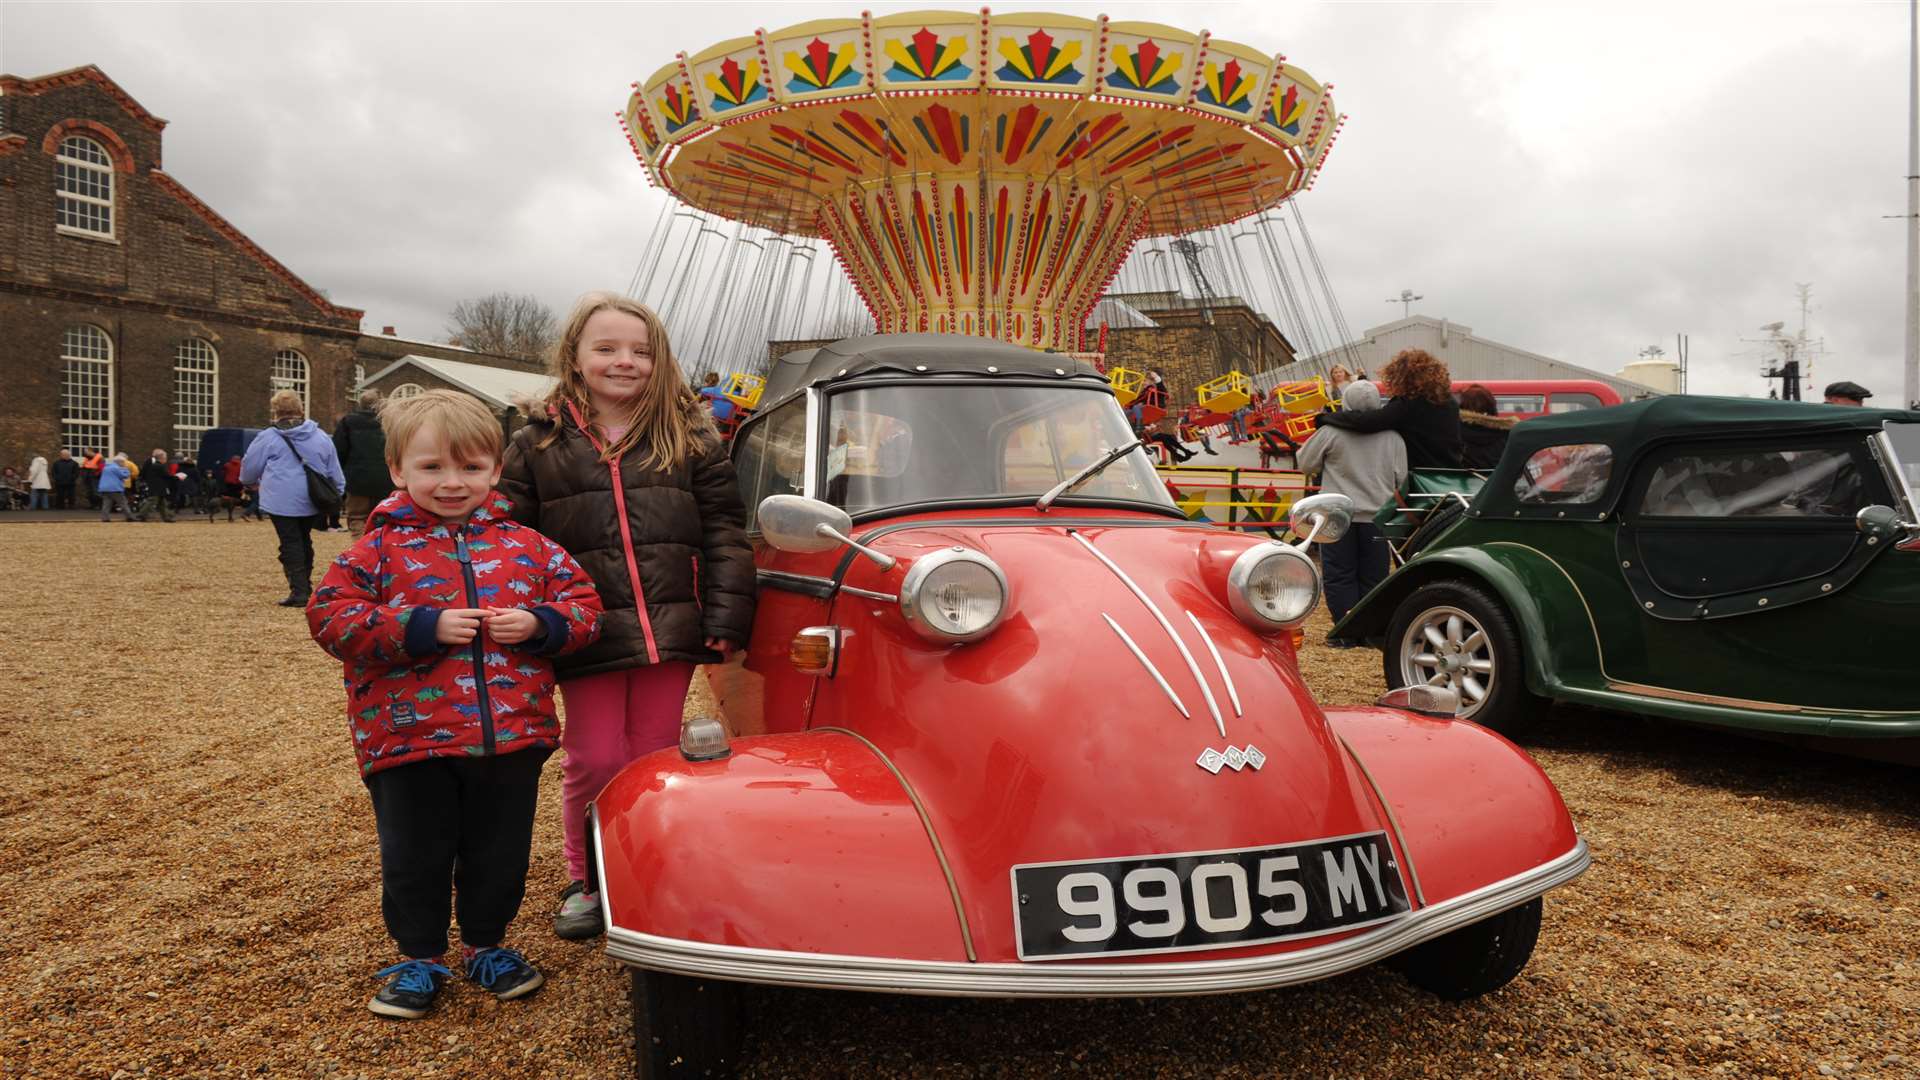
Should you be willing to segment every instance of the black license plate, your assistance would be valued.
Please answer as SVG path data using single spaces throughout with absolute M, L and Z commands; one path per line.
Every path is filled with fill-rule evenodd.
M 1383 922 L 1410 911 L 1401 873 L 1385 833 L 1374 833 L 1271 847 L 1013 866 L 1012 872 L 1018 953 L 1021 960 L 1091 955 L 1105 956 L 1215 949 L 1315 935 Z

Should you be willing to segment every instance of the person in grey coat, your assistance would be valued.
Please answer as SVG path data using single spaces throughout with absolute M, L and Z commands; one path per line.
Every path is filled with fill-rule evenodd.
M 1388 551 L 1373 521 L 1376 510 L 1393 498 L 1408 473 L 1407 448 L 1400 433 L 1390 430 L 1366 433 L 1324 425 L 1297 451 L 1297 467 L 1306 474 L 1320 473 L 1320 491 L 1347 495 L 1353 502 L 1353 525 L 1339 541 L 1321 547 L 1328 611 L 1336 624 L 1373 588 L 1386 578 L 1389 569 Z M 1341 395 L 1343 413 L 1365 413 L 1382 407 L 1379 389 L 1365 380 L 1350 383 Z M 1346 644 L 1330 638 L 1329 643 L 1344 648 Z
M 304 607 L 310 598 L 313 560 L 312 530 L 323 527 L 324 520 L 309 497 L 305 468 L 310 467 L 328 478 L 337 492 L 345 493 L 345 478 L 330 437 L 305 415 L 300 396 L 292 390 L 281 390 L 271 397 L 272 426 L 260 432 L 245 451 L 240 478 L 243 485 L 259 484 L 258 506 L 272 519 L 279 542 L 279 556 L 289 587 L 289 595 L 277 603 L 290 607 Z

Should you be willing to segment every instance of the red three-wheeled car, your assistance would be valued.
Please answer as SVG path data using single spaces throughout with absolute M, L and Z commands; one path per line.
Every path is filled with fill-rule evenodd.
M 1321 708 L 1296 670 L 1297 630 L 1320 599 L 1320 576 L 1304 548 L 1346 528 L 1342 496 L 1303 499 L 1293 512 L 1299 547 L 1184 521 L 1134 439 L 1105 378 L 1081 361 L 958 336 L 896 335 L 849 340 L 781 360 L 733 448 L 759 564 L 759 615 L 745 656 L 710 671 L 724 718 L 688 721 L 679 746 L 636 761 L 603 791 L 594 806 L 594 853 L 610 955 L 631 966 L 639 1073 L 725 1071 L 739 1042 L 736 983 L 972 996 L 1151 996 L 1252 990 L 1322 978 L 1385 960 L 1440 997 L 1465 998 L 1501 987 L 1529 960 L 1540 923 L 1542 894 L 1583 872 L 1589 855 L 1552 783 L 1523 751 L 1455 715 L 1448 690 L 1397 690 L 1375 707 Z

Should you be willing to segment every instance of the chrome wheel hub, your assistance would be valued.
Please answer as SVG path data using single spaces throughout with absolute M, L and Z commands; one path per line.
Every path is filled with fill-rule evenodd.
M 1485 703 L 1494 689 L 1497 673 L 1492 648 L 1484 629 L 1471 614 L 1455 607 L 1443 606 L 1426 610 L 1412 621 L 1398 646 L 1399 668 L 1404 685 L 1424 684 L 1449 688 L 1459 693 L 1462 717 L 1472 717 Z

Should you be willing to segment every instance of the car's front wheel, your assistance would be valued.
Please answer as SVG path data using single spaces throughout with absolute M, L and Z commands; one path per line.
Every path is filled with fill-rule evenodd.
M 1450 688 L 1460 694 L 1460 716 L 1507 735 L 1520 729 L 1531 699 L 1525 684 L 1519 635 L 1514 621 L 1500 601 L 1476 585 L 1450 579 L 1422 585 L 1398 605 L 1390 621 L 1383 657 L 1384 675 L 1390 689 L 1421 684 Z
M 738 1061 L 743 1032 L 739 986 L 730 982 L 701 979 L 634 968 L 629 970 L 636 1080 L 654 1080 L 671 1077 L 724 1077 L 733 1075 Z
M 1509 983 L 1526 965 L 1536 944 L 1542 917 L 1543 901 L 1538 898 L 1400 953 L 1387 962 L 1415 985 L 1445 1000 L 1464 1000 L 1484 995 Z

